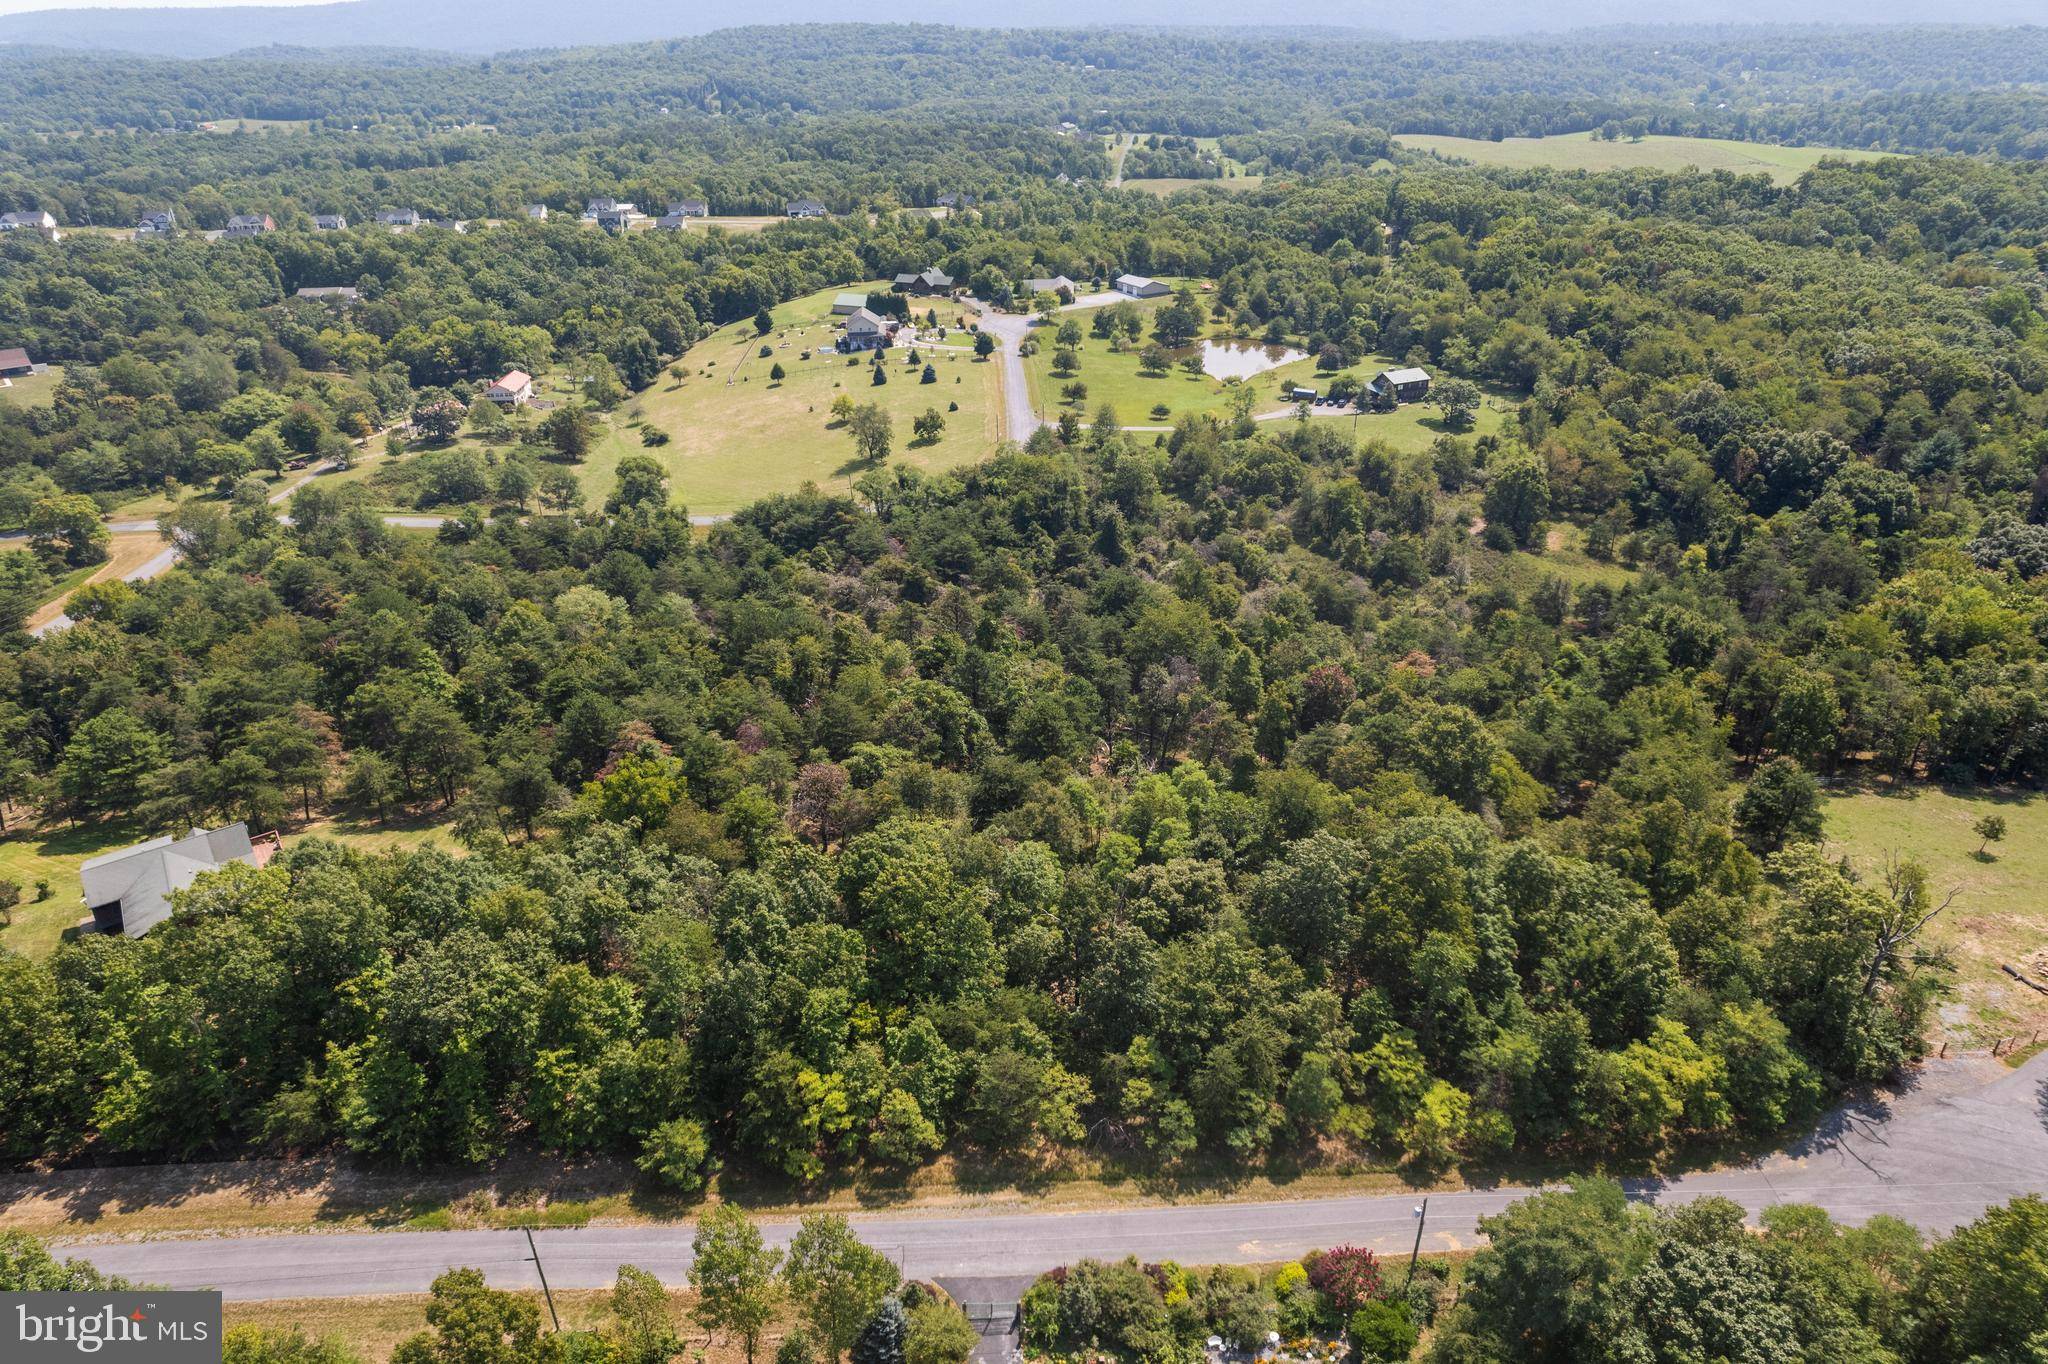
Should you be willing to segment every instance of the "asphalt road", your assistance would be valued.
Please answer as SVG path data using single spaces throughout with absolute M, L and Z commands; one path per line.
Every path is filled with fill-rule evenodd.
M 1038 324 L 1035 314 L 999 312 L 971 297 L 965 301 L 980 310 L 979 327 L 996 338 L 1004 393 L 1004 437 L 1021 444 L 1046 423 L 1031 404 L 1026 373 L 1019 346 Z M 1063 312 L 1099 307 L 1122 300 L 1124 295 L 1112 291 L 1083 295 L 1061 308 Z
M 1928 1063 L 1907 1086 L 1834 1111 L 1807 1139 L 1745 1166 L 1630 1185 L 1634 1198 L 1668 1204 L 1713 1194 L 1736 1200 L 1753 1214 L 1778 1202 L 1811 1202 L 1852 1223 L 1885 1212 L 1932 1232 L 1945 1232 L 2022 1193 L 2048 1192 L 2048 1053 L 2016 1071 L 1984 1059 Z M 1406 1253 L 1415 1238 L 1417 1195 L 1252 1203 L 1214 1203 L 1107 1211 L 857 1215 L 859 1234 L 917 1277 L 1026 1275 L 1086 1256 L 1123 1256 L 1202 1263 L 1271 1261 L 1347 1240 L 1389 1254 Z M 112 1272 L 173 1288 L 215 1287 L 235 1300 L 418 1292 L 449 1266 L 476 1266 L 500 1287 L 538 1286 L 522 1232 L 468 1231 L 324 1234 L 80 1245 L 71 1249 Z M 621 1263 L 634 1263 L 673 1283 L 688 1270 L 691 1226 L 606 1226 L 535 1233 L 550 1283 L 558 1287 L 603 1287 Z M 1459 1249 L 1479 1241 L 1477 1222 L 1532 1190 L 1502 1189 L 1431 1195 L 1422 1243 L 1425 1249 Z M 778 1219 L 761 1224 L 770 1242 L 786 1245 L 795 1223 Z

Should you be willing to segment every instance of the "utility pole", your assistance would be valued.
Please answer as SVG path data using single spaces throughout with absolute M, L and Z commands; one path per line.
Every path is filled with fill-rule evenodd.
M 1419 1257 L 1419 1249 L 1425 1223 L 1428 1198 L 1426 1196 L 1424 1202 L 1414 1211 L 1418 1221 L 1417 1229 L 1406 1281 L 1412 1282 L 1413 1272 Z
M 533 1236 L 531 1228 L 524 1229 L 530 1252 L 528 1259 L 535 1265 L 541 1284 L 555 1332 L 560 1334 L 560 1323 Z

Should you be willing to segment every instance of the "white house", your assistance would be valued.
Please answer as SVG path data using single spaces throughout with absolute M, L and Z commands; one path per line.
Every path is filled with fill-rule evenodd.
M 813 199 L 800 199 L 786 203 L 786 216 L 792 218 L 821 218 L 829 215 L 825 205 Z
M 0 232 L 20 230 L 33 230 L 52 242 L 62 240 L 62 235 L 53 216 L 45 210 L 0 213 Z
M 234 862 L 261 868 L 279 849 L 275 833 L 252 840 L 246 823 L 239 822 L 209 831 L 193 829 L 181 839 L 168 835 L 89 859 L 79 868 L 84 897 L 98 931 L 138 938 L 171 914 L 170 895 L 190 887 L 200 875 Z
M 856 351 L 876 349 L 887 346 L 889 342 L 888 323 L 864 306 L 848 315 L 839 345 L 843 351 Z
M 485 396 L 496 405 L 513 407 L 525 405 L 533 399 L 533 382 L 531 376 L 524 371 L 514 369 L 486 388 Z
M 1157 280 L 1125 273 L 1117 277 L 1114 283 L 1115 290 L 1133 298 L 1146 298 L 1166 295 L 1171 293 L 1171 287 Z

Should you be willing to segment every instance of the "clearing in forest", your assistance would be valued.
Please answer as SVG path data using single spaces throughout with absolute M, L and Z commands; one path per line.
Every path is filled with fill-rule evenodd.
M 1486 166 L 1598 171 L 1640 168 L 1662 170 L 1727 170 L 1742 174 L 1768 174 L 1777 184 L 1788 184 L 1825 158 L 1874 159 L 1884 153 L 1831 147 L 1774 145 L 1726 139 L 1652 135 L 1639 140 L 1600 141 L 1591 131 L 1534 138 L 1510 138 L 1498 141 L 1432 134 L 1400 134 L 1395 140 L 1401 147 Z
M 1843 852 L 1869 883 L 1880 886 L 1889 857 L 1914 860 L 1928 870 L 1930 891 L 1937 901 L 1956 890 L 1955 902 L 1930 925 L 1928 941 L 1954 954 L 1956 994 L 1940 1007 L 1942 1035 L 1967 1046 L 1987 1046 L 2001 1038 L 2048 1029 L 2048 997 L 2027 988 L 2000 969 L 2007 964 L 2048 985 L 2048 903 L 2041 888 L 2048 885 L 2048 796 L 1908 785 L 1895 789 L 1865 789 L 1827 796 L 1825 834 L 1831 851 Z M 2005 820 L 2003 839 L 1986 844 L 1974 827 L 1986 815 Z
M 589 500 L 599 504 L 613 489 L 619 459 L 630 453 L 647 453 L 668 466 L 673 496 L 697 515 L 726 515 L 760 498 L 795 491 L 807 482 L 842 492 L 869 467 L 858 459 L 852 435 L 831 413 L 832 401 L 843 392 L 859 404 L 879 403 L 892 420 L 894 440 L 888 463 L 937 472 L 986 458 L 1000 439 L 999 366 L 973 355 L 974 334 L 958 324 L 972 312 L 944 299 L 914 298 L 910 304 L 920 322 L 935 309 L 946 335 L 882 351 L 886 384 L 874 385 L 868 355 L 839 355 L 831 303 L 842 291 L 887 296 L 886 281 L 835 287 L 773 308 L 771 331 L 760 335 L 752 318 L 725 326 L 692 347 L 679 361 L 681 381 L 664 370 L 653 385 L 622 402 L 579 471 Z M 930 445 L 914 445 L 913 419 L 931 407 L 945 418 L 944 432 Z M 669 443 L 646 446 L 641 431 L 665 432 Z M 935 382 L 921 382 L 926 364 L 934 370 Z M 777 364 L 785 371 L 781 381 L 771 376 Z

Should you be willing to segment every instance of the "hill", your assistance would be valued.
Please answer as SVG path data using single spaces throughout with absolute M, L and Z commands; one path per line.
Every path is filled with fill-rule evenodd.
M 710 6 L 666 6 L 643 0 L 599 0 L 571 7 L 517 0 L 492 7 L 490 22 L 480 22 L 475 7 L 452 0 L 348 0 L 335 4 L 53 9 L 0 17 L 0 43 L 112 50 L 178 57 L 214 57 L 268 45 L 357 48 L 373 35 L 379 44 L 478 53 L 679 38 L 734 26 L 734 12 Z M 1565 31 L 1579 27 L 1634 23 L 1642 11 L 1626 0 L 1580 0 L 1577 4 L 1503 6 L 1487 0 L 1456 0 L 1400 16 L 1399 33 L 1405 37 L 1434 38 Z M 1131 0 L 1115 8 L 1120 25 L 1242 25 L 1245 11 L 1226 0 Z M 865 21 L 991 26 L 986 7 L 965 0 L 884 0 L 859 11 Z M 1904 0 L 1811 0 L 1798 17 L 1807 23 L 1925 23 L 1927 11 Z M 1023 0 L 1000 10 L 1003 27 L 1100 24 L 1103 10 L 1082 0 Z M 1346 16 L 1306 0 L 1282 0 L 1261 10 L 1258 27 L 1388 28 L 1386 19 Z M 1715 24 L 1780 22 L 1784 7 L 1761 0 L 1699 0 L 1662 17 L 1672 22 Z M 849 12 L 817 0 L 767 0 L 744 11 L 746 24 L 842 23 Z M 2038 8 L 2026 0 L 1981 0 L 1943 15 L 1949 23 L 2024 23 L 2039 20 Z

